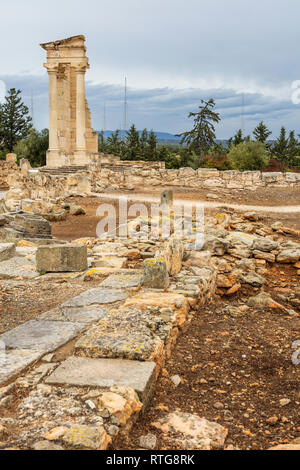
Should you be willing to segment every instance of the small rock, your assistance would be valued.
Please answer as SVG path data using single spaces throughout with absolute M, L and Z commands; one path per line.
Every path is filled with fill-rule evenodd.
M 156 448 L 157 444 L 157 439 L 155 435 L 150 433 L 148 434 L 140 437 L 139 440 L 139 444 L 142 448 L 146 449 L 153 450 Z
M 271 417 L 266 420 L 267 423 L 271 425 L 273 425 L 277 424 L 278 420 L 278 417 L 276 416 L 272 417 Z
M 224 407 L 223 403 L 219 402 L 215 402 L 217 403 L 213 403 L 215 404 L 213 405 L 215 409 L 220 410 L 224 409 Z
M 171 380 L 176 387 L 177 387 L 181 384 L 181 380 L 180 376 L 176 375 L 175 375 L 171 377 Z
M 286 406 L 291 403 L 291 400 L 286 398 L 282 399 L 280 401 L 280 406 L 282 406 L 282 407 Z

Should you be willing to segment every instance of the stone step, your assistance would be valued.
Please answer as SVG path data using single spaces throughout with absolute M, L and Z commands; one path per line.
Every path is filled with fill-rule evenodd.
M 134 389 L 146 407 L 153 395 L 155 384 L 155 378 L 156 366 L 154 362 L 143 362 L 118 359 L 94 359 L 78 357 L 70 357 L 65 361 L 44 381 L 48 384 L 57 385 L 67 385 L 85 387 L 91 387 L 110 388 L 116 386 L 122 386 Z

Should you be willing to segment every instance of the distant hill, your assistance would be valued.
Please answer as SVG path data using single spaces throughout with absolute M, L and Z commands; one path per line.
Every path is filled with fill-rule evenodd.
M 179 138 L 174 135 L 170 133 L 156 131 L 154 132 L 160 144 L 179 144 L 180 140 L 180 138 Z M 104 132 L 104 136 L 105 138 L 106 139 L 112 135 L 115 131 L 108 130 Z M 120 130 L 119 134 L 122 139 L 126 137 L 126 131 L 122 130 Z M 142 132 L 143 131 L 139 131 L 140 136 Z M 100 130 L 96 132 L 100 133 Z

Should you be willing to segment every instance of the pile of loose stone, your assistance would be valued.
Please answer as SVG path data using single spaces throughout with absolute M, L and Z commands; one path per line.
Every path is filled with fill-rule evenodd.
M 176 234 L 176 215 L 172 214 L 169 222 L 174 233 L 167 241 L 162 239 L 160 230 L 161 216 L 154 221 L 140 217 L 133 222 L 138 229 L 133 238 L 112 237 L 104 240 L 92 238 L 77 240 L 70 245 L 32 246 L 29 253 L 26 247 L 0 246 L 0 253 L 6 252 L 6 257 L 32 263 L 34 276 L 38 279 L 42 270 L 64 277 L 68 269 L 87 282 L 91 279 L 101 279 L 97 288 L 90 289 L 60 306 L 0 336 L 0 341 L 6 346 L 5 359 L 0 370 L 0 440 L 4 448 L 63 449 L 106 449 L 120 433 L 128 433 L 139 413 L 150 404 L 156 381 L 180 334 L 184 333 L 195 313 L 201 314 L 201 307 L 213 300 L 215 295 L 231 296 L 244 285 L 250 285 L 258 290 L 264 286 L 267 274 L 267 263 L 291 263 L 300 275 L 300 243 L 289 241 L 282 234 L 292 231 L 277 223 L 270 229 L 263 224 L 255 214 L 249 213 L 242 216 L 232 216 L 225 213 L 206 219 L 203 247 L 195 246 L 195 233 L 186 233 L 181 240 Z M 221 426 L 194 415 L 188 415 L 176 412 L 163 416 L 157 427 L 180 435 L 185 448 L 211 449 L 224 447 L 227 430 Z M 282 308 L 282 312 L 292 315 L 299 315 L 273 301 L 269 295 L 262 291 L 250 300 L 254 308 Z M 5 417 L 5 411 L 17 396 L 24 396 L 18 402 L 13 416 Z M 59 350 L 68 343 L 69 347 L 66 360 L 60 359 Z M 150 224 L 156 233 L 157 241 L 146 238 Z

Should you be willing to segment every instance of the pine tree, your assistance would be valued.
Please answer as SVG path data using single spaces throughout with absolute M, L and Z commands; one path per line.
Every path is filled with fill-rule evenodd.
M 243 137 L 243 133 L 242 129 L 239 129 L 233 137 L 232 142 L 233 145 L 236 146 L 240 144 L 245 142 L 245 138 Z
M 146 158 L 146 154 L 148 142 L 148 133 L 147 129 L 144 129 L 141 134 L 140 139 L 140 155 L 142 159 L 144 159 Z
M 102 153 L 105 153 L 107 149 L 107 145 L 104 134 L 104 133 L 103 129 L 99 134 L 98 139 L 98 151 Z
M 254 130 L 253 133 L 255 140 L 263 143 L 267 143 L 266 142 L 268 138 L 272 133 L 264 123 L 262 120 Z
M 140 144 L 139 133 L 136 128 L 134 124 L 133 123 L 131 127 L 130 128 L 126 133 L 126 145 L 127 149 L 126 154 L 126 159 L 129 160 L 134 160 L 138 159 L 140 152 Z
M 147 140 L 148 145 L 147 152 L 148 159 L 152 161 L 155 161 L 159 159 L 157 153 L 157 138 L 153 130 L 153 128 L 149 133 L 148 138 L 148 142 Z
M 295 131 L 291 131 L 289 135 L 288 141 L 287 156 L 287 162 L 290 167 L 292 167 L 295 163 L 295 158 L 299 153 L 299 142 L 296 138 L 295 135 Z
M 14 147 L 17 143 L 19 141 L 27 137 L 32 127 L 32 119 L 29 114 L 28 108 L 22 101 L 21 94 L 21 90 L 16 90 L 15 88 L 11 88 L 5 98 L 5 102 L 0 107 L 0 141 L 5 150 L 12 152 Z
M 114 133 L 112 133 L 110 137 L 107 138 L 106 143 L 106 151 L 112 154 L 119 156 L 121 156 L 121 142 L 119 138 L 119 133 L 121 132 L 117 129 Z
M 286 131 L 285 127 L 281 127 L 280 135 L 274 143 L 272 147 L 272 154 L 276 156 L 278 160 L 279 160 L 285 163 L 287 159 L 288 147 L 288 140 L 286 136 Z
M 208 101 L 201 100 L 202 106 L 199 106 L 200 111 L 195 113 L 191 112 L 188 117 L 190 118 L 194 118 L 194 128 L 190 131 L 179 134 L 176 135 L 182 138 L 180 143 L 187 145 L 190 151 L 194 151 L 199 155 L 207 153 L 210 147 L 213 146 L 216 138 L 214 124 L 219 123 L 220 119 L 219 113 L 214 112 L 215 102 L 212 98 Z

